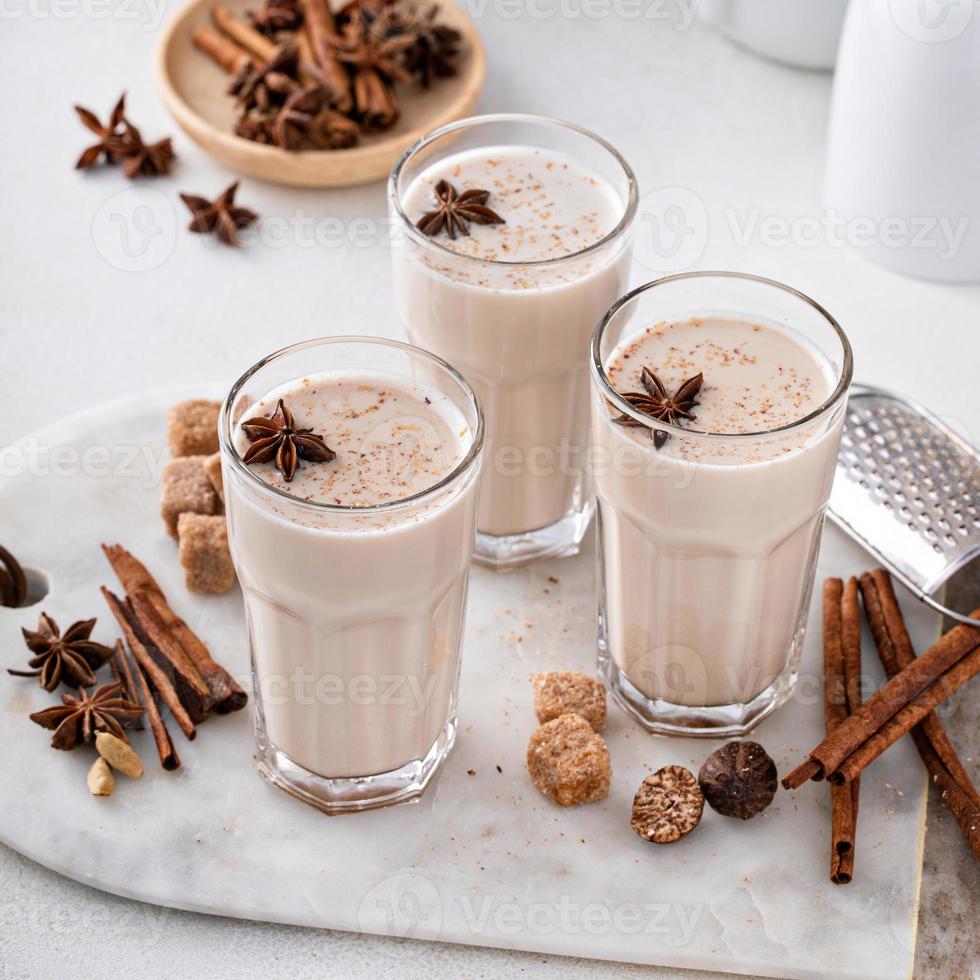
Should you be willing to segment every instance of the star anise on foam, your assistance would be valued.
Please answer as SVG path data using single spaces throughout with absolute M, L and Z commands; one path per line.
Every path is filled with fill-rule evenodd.
M 254 211 L 234 205 L 234 200 L 239 184 L 236 180 L 212 202 L 200 196 L 182 193 L 181 198 L 192 213 L 193 217 L 189 225 L 189 230 L 196 233 L 216 233 L 219 239 L 226 244 L 236 247 L 239 243 L 238 230 L 247 226 L 257 220 L 258 216 Z
M 458 235 L 469 236 L 468 222 L 474 222 L 478 224 L 503 224 L 506 220 L 485 205 L 491 193 L 487 190 L 477 189 L 464 190 L 461 194 L 447 181 L 443 179 L 436 184 L 434 194 L 437 205 L 435 209 L 425 214 L 417 223 L 416 227 L 427 236 L 434 237 L 445 229 L 452 240 Z
M 93 741 L 96 732 L 108 732 L 126 741 L 124 726 L 134 721 L 145 712 L 141 706 L 122 697 L 122 683 L 114 683 L 102 686 L 90 693 L 83 688 L 79 689 L 77 698 L 67 694 L 62 695 L 62 704 L 31 714 L 30 719 L 45 728 L 54 731 L 51 742 L 52 747 L 61 750 L 71 750 L 84 743 Z
M 122 95 L 114 107 L 107 122 L 104 126 L 95 114 L 80 105 L 74 107 L 82 123 L 99 138 L 98 142 L 84 149 L 75 165 L 75 169 L 87 169 L 104 157 L 106 162 L 113 163 L 117 158 L 117 148 L 113 145 L 122 133 L 121 129 L 125 116 L 125 95 Z
M 645 391 L 621 393 L 622 397 L 638 410 L 655 419 L 674 425 L 683 420 L 693 421 L 696 417 L 690 410 L 698 404 L 697 398 L 703 383 L 703 374 L 699 373 L 682 384 L 673 396 L 669 395 L 664 385 L 654 371 L 644 366 L 641 372 L 641 382 Z M 669 437 L 669 432 L 653 428 L 650 433 L 656 449 L 661 449 Z M 611 421 L 617 424 L 634 427 L 644 427 L 642 423 L 623 413 Z
M 39 618 L 38 629 L 33 631 L 22 628 L 25 642 L 33 655 L 28 664 L 31 669 L 26 671 L 7 669 L 10 675 L 28 677 L 40 677 L 40 684 L 46 691 L 54 691 L 61 682 L 73 687 L 90 686 L 96 682 L 95 673 L 115 652 L 110 648 L 89 640 L 97 619 L 74 622 L 62 636 L 57 621 L 42 612 Z
M 314 433 L 311 428 L 297 428 L 292 413 L 280 398 L 275 412 L 270 417 L 258 416 L 242 422 L 242 428 L 252 444 L 243 456 L 244 463 L 249 464 L 273 461 L 287 482 L 291 481 L 302 459 L 312 462 L 329 462 L 337 456 L 326 444 L 322 437 Z

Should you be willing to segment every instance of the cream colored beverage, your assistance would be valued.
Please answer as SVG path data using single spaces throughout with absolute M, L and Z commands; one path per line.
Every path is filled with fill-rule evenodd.
M 593 408 L 602 575 L 600 668 L 629 707 L 656 725 L 659 710 L 664 729 L 697 729 L 698 709 L 705 708 L 711 726 L 738 728 L 786 694 L 800 649 L 825 508 L 835 468 L 843 414 L 816 421 L 838 383 L 835 367 L 816 345 L 782 325 L 737 318 L 710 316 L 656 322 L 627 335 L 606 354 L 604 369 L 610 386 L 646 414 L 659 403 L 636 398 L 650 393 L 652 373 L 670 397 L 689 379 L 704 375 L 691 415 L 661 429 L 618 411 L 597 388 Z
M 241 466 L 224 461 L 230 541 L 245 599 L 260 715 L 260 750 L 264 745 L 269 778 L 311 784 L 318 806 L 355 809 L 364 804 L 363 787 L 376 784 L 377 794 L 367 793 L 368 805 L 416 785 L 450 748 L 455 730 L 455 699 L 468 572 L 474 533 L 478 466 L 459 475 L 478 437 L 475 422 L 424 370 L 412 377 L 365 368 L 313 373 L 273 387 L 241 412 L 230 431 L 230 446 L 241 461 L 254 443 L 249 419 L 275 417 L 280 401 L 291 412 L 296 430 L 305 428 L 322 437 L 336 457 L 321 463 L 301 459 L 290 480 L 273 459 Z M 242 477 L 242 468 L 263 485 L 260 492 Z
M 464 217 L 467 233 L 422 235 L 417 231 L 393 251 L 394 290 L 400 316 L 410 339 L 456 364 L 478 392 L 487 416 L 488 446 L 478 522 L 477 556 L 491 564 L 508 565 L 542 555 L 575 551 L 593 510 L 585 456 L 588 434 L 588 371 L 584 352 L 598 319 L 624 286 L 629 260 L 627 235 L 616 236 L 628 206 L 621 189 L 596 169 L 560 150 L 530 145 L 492 145 L 460 150 L 427 165 L 399 190 L 399 208 L 413 225 L 439 205 L 436 190 L 443 180 L 459 195 L 479 189 L 487 192 L 485 205 L 501 220 L 484 223 Z

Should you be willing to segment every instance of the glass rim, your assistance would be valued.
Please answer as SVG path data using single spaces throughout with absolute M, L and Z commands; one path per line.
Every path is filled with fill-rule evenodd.
M 234 384 L 223 401 L 219 419 L 219 442 L 223 455 L 227 455 L 237 472 L 261 491 L 306 510 L 319 513 L 370 515 L 388 513 L 417 505 L 440 493 L 467 473 L 481 456 L 485 437 L 485 420 L 482 406 L 474 390 L 462 375 L 445 360 L 422 348 L 400 341 L 361 335 L 344 335 L 332 337 L 320 337 L 291 344 L 264 357 L 247 369 Z M 430 487 L 406 497 L 369 505 L 336 504 L 302 499 L 264 481 L 243 460 L 232 439 L 232 410 L 235 400 L 246 383 L 262 369 L 289 354 L 314 347 L 340 343 L 359 343 L 393 348 L 415 356 L 419 356 L 440 368 L 460 385 L 476 412 L 476 424 L 471 444 L 461 460 L 448 474 Z
M 662 429 L 672 435 L 695 435 L 700 438 L 713 439 L 747 439 L 778 435 L 811 423 L 831 411 L 845 397 L 853 379 L 853 353 L 849 340 L 838 322 L 823 306 L 801 291 L 771 278 L 741 272 L 708 270 L 673 274 L 642 284 L 618 299 L 603 317 L 593 334 L 591 345 L 590 369 L 594 379 L 607 399 L 619 411 L 648 428 Z M 836 387 L 817 408 L 801 418 L 777 427 L 751 432 L 718 432 L 676 425 L 656 420 L 636 409 L 615 389 L 607 376 L 601 353 L 601 343 L 605 330 L 620 311 L 649 290 L 675 282 L 704 278 L 719 278 L 739 280 L 777 289 L 800 300 L 817 312 L 833 330 L 842 347 L 843 361 Z
M 427 133 L 408 147 L 397 161 L 389 175 L 387 187 L 389 200 L 406 231 L 421 246 L 435 249 L 459 261 L 500 268 L 538 268 L 558 265 L 591 254 L 621 237 L 628 231 L 635 217 L 639 199 L 636 176 L 628 162 L 612 144 L 592 131 L 575 124 L 544 115 L 521 113 L 494 113 L 467 117 L 444 125 Z M 488 124 L 515 122 L 565 129 L 585 137 L 606 151 L 622 169 L 627 179 L 628 193 L 623 215 L 613 229 L 596 242 L 586 247 L 556 258 L 526 261 L 488 259 L 456 252 L 421 232 L 403 208 L 398 190 L 398 184 L 403 170 L 410 160 L 427 147 L 446 136 L 459 131 Z

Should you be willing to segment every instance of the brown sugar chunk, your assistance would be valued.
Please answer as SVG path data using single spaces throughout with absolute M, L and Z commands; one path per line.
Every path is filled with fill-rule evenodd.
M 178 523 L 179 551 L 180 562 L 185 571 L 185 583 L 189 591 L 197 593 L 218 594 L 226 592 L 234 585 L 236 578 L 229 547 L 225 517 L 185 513 L 180 516 Z
M 661 844 L 674 842 L 693 830 L 699 824 L 704 808 L 704 798 L 696 779 L 688 770 L 680 766 L 672 765 L 663 768 L 647 777 L 640 786 L 635 796 L 632 810 L 631 827 L 645 840 Z
M 217 496 L 222 503 L 224 503 L 223 481 L 221 465 L 220 453 L 215 453 L 205 458 L 203 463 L 205 471 Z
M 539 727 L 531 737 L 527 753 L 527 767 L 534 785 L 560 807 L 598 801 L 606 797 L 609 791 L 611 772 L 610 757 L 603 739 L 593 731 L 588 722 L 577 714 L 564 714 Z
M 168 444 L 172 457 L 199 455 L 208 455 L 218 451 L 218 419 L 220 408 L 220 402 L 201 399 L 180 402 L 168 410 Z
M 586 720 L 595 731 L 602 731 L 606 721 L 606 697 L 604 685 L 597 680 L 579 672 L 563 671 L 536 674 L 533 679 L 534 709 L 538 721 L 543 724 L 563 714 L 576 714 Z
M 220 514 L 222 510 L 221 503 L 206 473 L 203 456 L 191 456 L 172 460 L 164 468 L 161 499 L 161 514 L 169 534 L 176 539 L 178 519 L 182 513 L 192 513 L 208 515 Z

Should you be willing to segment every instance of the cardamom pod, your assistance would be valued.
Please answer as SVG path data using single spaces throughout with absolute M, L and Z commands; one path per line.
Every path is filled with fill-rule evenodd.
M 87 775 L 87 785 L 90 792 L 93 796 L 109 796 L 113 793 L 115 782 L 111 768 L 104 758 L 100 757 L 92 764 Z
M 144 771 L 140 758 L 128 743 L 108 732 L 97 732 L 95 738 L 96 748 L 100 756 L 114 769 L 131 778 L 140 778 Z

